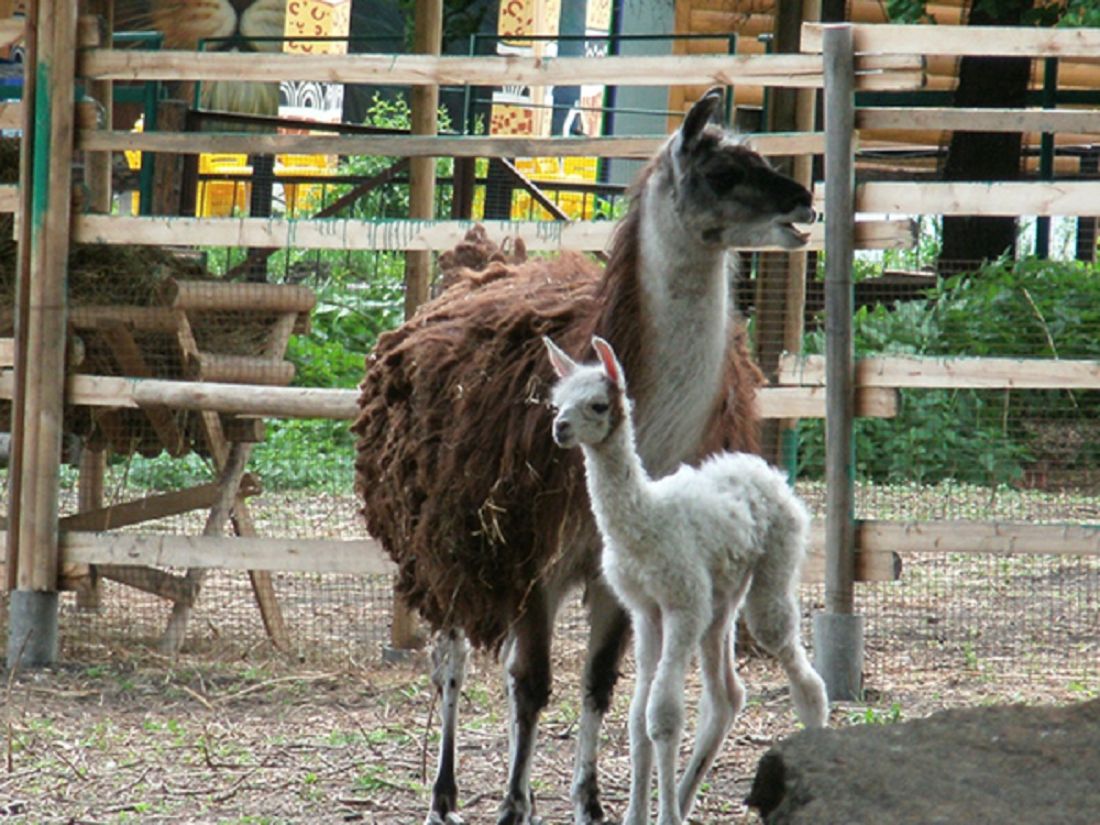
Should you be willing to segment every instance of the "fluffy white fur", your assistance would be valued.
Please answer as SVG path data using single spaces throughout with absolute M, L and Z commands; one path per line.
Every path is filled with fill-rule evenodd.
M 634 624 L 637 679 L 629 719 L 632 766 L 631 792 L 625 825 L 648 823 L 653 754 L 657 758 L 659 825 L 677 825 L 687 818 L 700 784 L 714 760 L 744 700 L 744 688 L 734 668 L 734 620 L 743 605 L 750 633 L 787 670 L 796 714 L 806 727 L 821 727 L 827 722 L 828 702 L 823 681 L 812 668 L 799 638 L 800 617 L 795 590 L 807 540 L 809 515 L 780 472 L 755 455 L 723 452 L 695 468 L 686 465 L 664 478 L 650 479 L 638 455 L 624 376 L 610 345 L 596 337 L 593 342 L 601 363 L 579 366 L 548 339 L 544 339 L 559 380 L 553 389 L 554 441 L 566 449 L 580 445 L 584 452 L 588 495 L 603 542 L 602 567 L 611 589 L 629 611 Z M 676 788 L 676 758 L 683 728 L 683 694 L 686 671 L 694 651 L 699 650 L 703 689 L 695 746 L 688 767 Z

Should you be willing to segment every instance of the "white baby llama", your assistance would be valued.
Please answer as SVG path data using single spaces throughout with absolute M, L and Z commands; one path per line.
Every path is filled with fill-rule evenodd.
M 598 337 L 592 339 L 600 364 L 579 365 L 547 338 L 543 338 L 559 380 L 552 391 L 554 441 L 563 448 L 583 447 L 589 498 L 603 540 L 602 569 L 612 589 L 630 612 L 634 626 L 637 681 L 628 717 L 633 777 L 625 825 L 647 823 L 654 744 L 657 756 L 659 825 L 677 825 L 687 818 L 700 784 L 714 760 L 744 700 L 744 688 L 734 669 L 735 619 L 743 602 L 749 631 L 764 649 L 778 658 L 789 677 L 794 708 L 805 727 L 821 727 L 827 722 L 828 704 L 824 683 L 810 664 L 799 636 L 800 617 L 795 591 L 807 539 L 809 515 L 781 474 L 756 455 L 726 452 L 710 458 L 697 468 L 686 466 L 657 481 L 648 476 L 637 453 L 624 375 L 610 344 Z M 696 648 L 700 653 L 703 693 L 694 751 L 677 790 L 676 761 L 683 725 L 683 693 L 686 670 Z

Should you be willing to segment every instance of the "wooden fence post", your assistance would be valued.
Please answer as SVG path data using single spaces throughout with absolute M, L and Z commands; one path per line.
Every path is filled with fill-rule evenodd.
M 410 158 L 410 219 L 434 219 L 435 180 L 435 157 Z M 416 4 L 414 39 L 414 53 L 440 55 L 442 47 L 443 0 L 426 0 Z M 432 258 L 431 251 L 416 251 L 406 252 L 405 299 L 405 317 L 410 319 L 419 306 L 429 298 Z M 439 87 L 431 84 L 414 86 L 411 95 L 411 134 L 416 135 L 437 135 Z M 423 639 L 417 631 L 417 618 L 395 592 L 391 631 L 391 645 L 394 650 L 406 650 L 423 646 Z
M 77 0 L 45 0 L 32 4 L 26 23 L 29 42 L 33 40 L 33 58 L 27 65 L 27 75 L 34 73 L 33 99 L 25 92 L 24 151 L 32 154 L 31 169 L 23 168 L 24 193 L 20 237 L 15 370 L 15 416 L 13 470 L 19 476 L 12 496 L 19 501 L 12 509 L 9 558 L 14 568 L 14 587 L 10 603 L 8 665 L 41 666 L 52 664 L 57 656 L 59 550 L 58 545 L 58 502 L 63 414 L 67 310 L 66 275 L 70 236 L 77 12 Z
M 823 26 L 826 199 L 825 207 L 826 251 L 825 293 L 826 359 L 826 612 L 814 617 L 815 664 L 826 683 L 830 700 L 853 700 L 862 696 L 863 618 L 854 614 L 854 468 L 853 451 L 854 395 L 854 360 L 852 326 L 853 301 L 854 195 L 854 71 L 852 28 L 847 24 Z

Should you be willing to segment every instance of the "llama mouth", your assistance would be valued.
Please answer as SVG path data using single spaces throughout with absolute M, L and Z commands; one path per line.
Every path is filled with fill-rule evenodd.
M 800 245 L 807 243 L 810 237 L 809 232 L 804 232 L 796 228 L 792 222 L 785 222 L 778 224 L 779 228 Z

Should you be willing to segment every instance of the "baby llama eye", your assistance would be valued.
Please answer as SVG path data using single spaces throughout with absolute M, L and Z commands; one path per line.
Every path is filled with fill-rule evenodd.
M 590 405 L 590 410 L 598 415 L 603 415 L 607 413 L 609 409 L 609 405 L 607 403 L 599 402 L 595 402 Z

